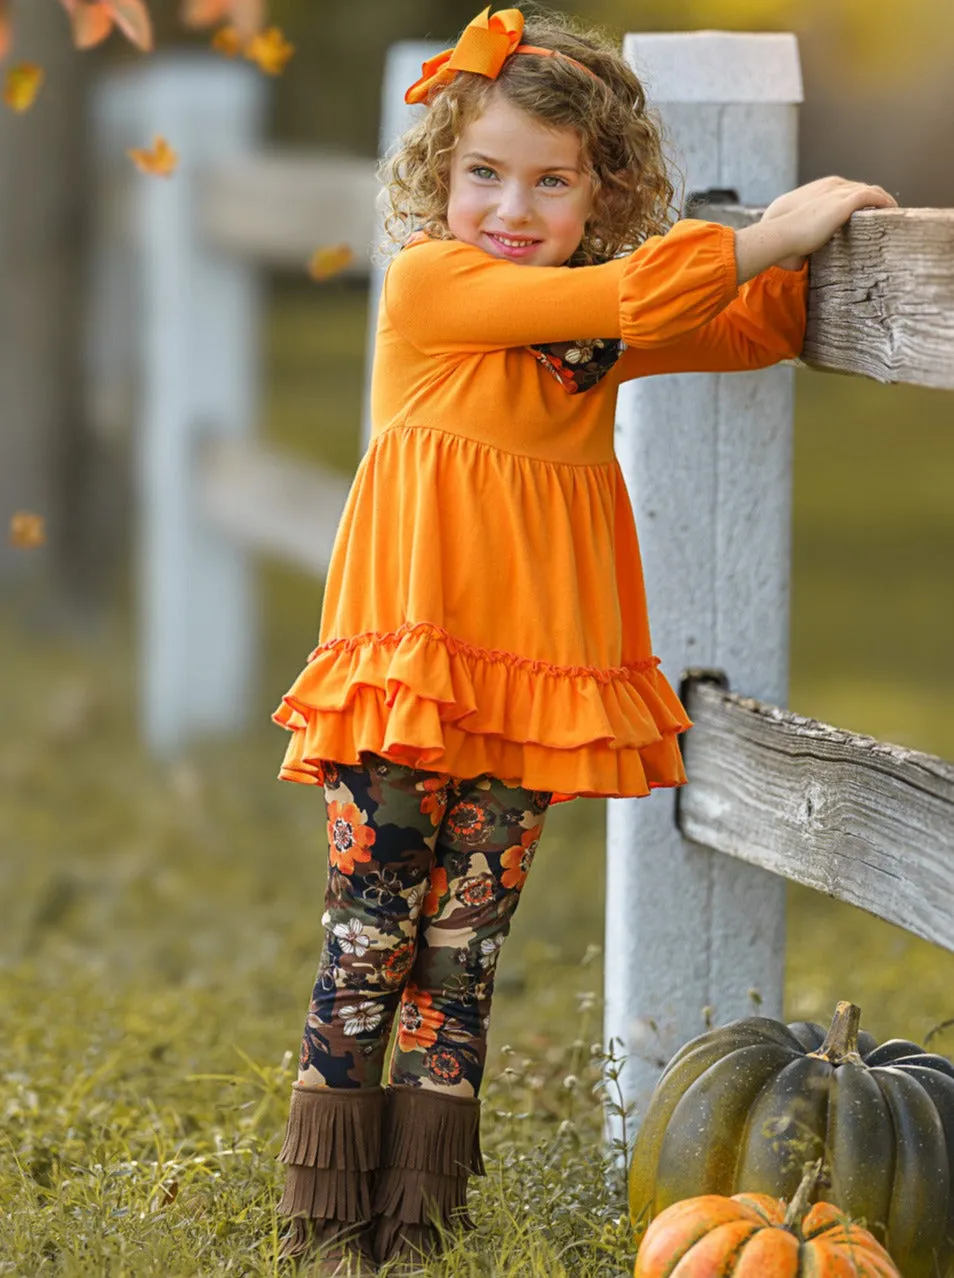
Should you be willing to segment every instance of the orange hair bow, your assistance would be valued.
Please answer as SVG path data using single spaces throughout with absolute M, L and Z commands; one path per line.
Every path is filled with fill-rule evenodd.
M 422 76 L 405 92 L 405 102 L 412 104 L 426 102 L 433 88 L 448 84 L 459 71 L 468 71 L 496 79 L 508 57 L 517 53 L 528 53 L 546 56 L 559 56 L 595 78 L 599 78 L 591 69 L 555 50 L 520 43 L 524 25 L 523 13 L 517 9 L 500 10 L 491 17 L 489 6 L 468 24 L 454 48 L 442 52 L 422 64 Z

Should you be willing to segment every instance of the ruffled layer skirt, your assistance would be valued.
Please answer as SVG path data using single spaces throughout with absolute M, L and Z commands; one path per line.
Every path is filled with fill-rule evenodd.
M 609 670 L 550 666 L 461 644 L 435 626 L 421 624 L 387 635 L 364 635 L 318 647 L 272 718 L 292 733 L 279 775 L 284 780 L 321 784 L 325 760 L 356 764 L 362 752 L 377 754 L 410 767 L 467 779 L 486 773 L 523 787 L 554 792 L 555 802 L 578 796 L 645 796 L 653 788 L 679 785 L 686 781 L 677 736 L 690 725 L 680 702 L 652 658 L 639 666 Z

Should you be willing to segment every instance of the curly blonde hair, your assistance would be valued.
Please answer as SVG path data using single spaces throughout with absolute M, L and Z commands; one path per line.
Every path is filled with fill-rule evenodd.
M 539 9 L 526 20 L 521 42 L 562 52 L 593 71 L 596 79 L 561 58 L 524 55 L 508 57 L 496 81 L 475 73 L 462 72 L 432 93 L 424 117 L 399 139 L 396 149 L 379 164 L 378 176 L 384 186 L 385 255 L 419 229 L 441 240 L 452 238 L 447 222 L 451 161 L 456 146 L 466 125 L 481 115 L 497 93 L 550 128 L 574 128 L 580 137 L 584 169 L 593 182 L 594 202 L 580 245 L 569 260 L 571 265 L 595 264 L 635 249 L 650 235 L 666 233 L 677 216 L 663 152 L 663 132 L 657 116 L 647 108 L 645 92 L 638 78 L 601 29 L 581 28 L 566 16 Z

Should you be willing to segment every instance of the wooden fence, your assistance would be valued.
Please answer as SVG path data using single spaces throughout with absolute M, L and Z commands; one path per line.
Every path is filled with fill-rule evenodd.
M 694 728 L 686 738 L 688 788 L 608 805 L 605 1036 L 623 1043 L 626 1096 L 644 1104 L 662 1063 L 702 1025 L 703 1008 L 718 1023 L 749 1012 L 754 988 L 767 1015 L 782 1014 L 785 879 L 800 881 L 954 949 L 954 768 L 936 759 L 824 727 L 781 711 L 787 695 L 793 368 L 778 366 L 752 373 L 649 378 L 625 385 L 619 401 L 616 450 L 638 514 L 657 652 L 671 678 L 693 667 L 717 671 L 683 684 Z M 199 730 L 245 727 L 257 652 L 249 550 L 267 550 L 322 575 L 346 491 L 345 479 L 262 449 L 254 440 L 259 356 L 258 276 L 264 264 L 303 263 L 318 244 L 349 240 L 377 298 L 381 275 L 367 252 L 376 234 L 373 164 L 339 157 L 286 156 L 257 149 L 262 86 L 242 69 L 189 58 L 122 72 L 103 83 L 95 112 L 103 232 L 94 265 L 90 357 L 102 430 L 134 418 L 140 490 L 139 566 L 142 723 L 154 750 L 170 754 Z M 802 96 L 797 47 L 793 36 L 709 33 L 628 36 L 624 48 L 666 124 L 694 214 L 743 226 L 796 180 L 797 105 Z M 813 368 L 954 389 L 954 210 L 861 211 L 812 261 L 808 332 L 802 359 Z M 130 185 L 117 176 L 117 156 L 148 132 L 165 132 L 183 145 L 182 167 L 175 183 Z M 401 92 L 439 45 L 406 42 L 392 49 L 385 74 L 382 150 L 410 123 Z

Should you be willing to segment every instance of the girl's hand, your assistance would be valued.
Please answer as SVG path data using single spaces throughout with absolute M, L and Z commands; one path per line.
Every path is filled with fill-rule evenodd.
M 798 253 L 807 255 L 823 246 L 850 217 L 853 212 L 863 208 L 897 207 L 897 200 L 880 186 L 851 181 L 834 176 L 815 180 L 780 196 L 770 204 L 763 215 L 762 222 L 783 217 L 802 243 L 793 247 Z
M 740 283 L 775 263 L 793 269 L 800 266 L 806 257 L 826 244 L 858 209 L 897 207 L 897 200 L 881 187 L 833 176 L 816 180 L 782 195 L 768 206 L 760 222 L 737 232 L 736 241 L 738 275 Z

